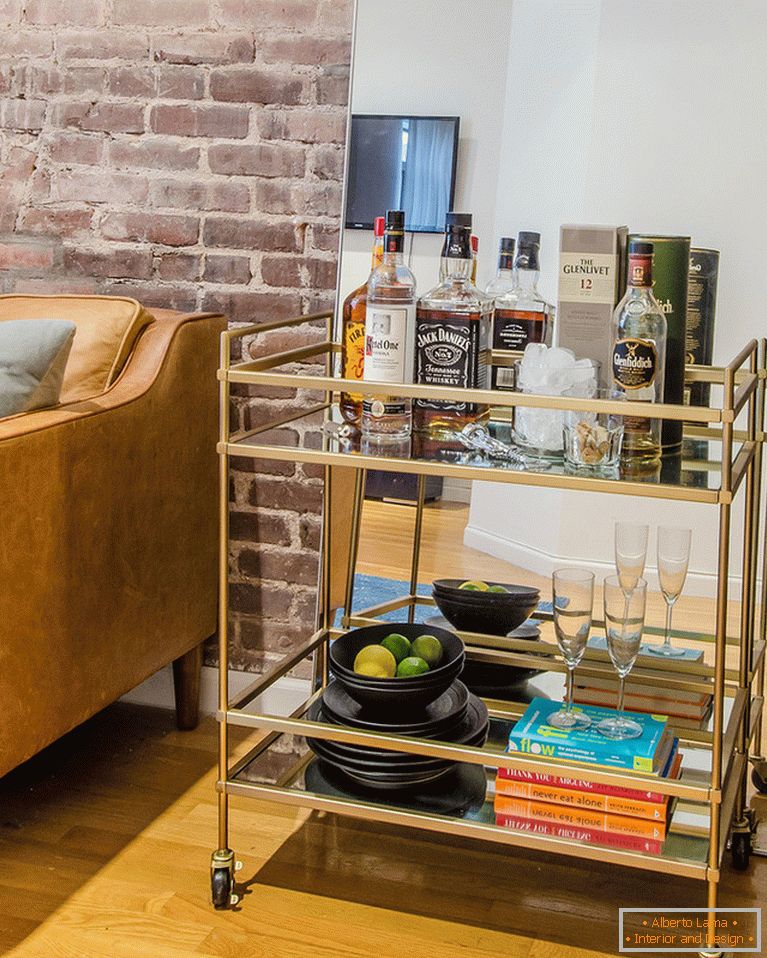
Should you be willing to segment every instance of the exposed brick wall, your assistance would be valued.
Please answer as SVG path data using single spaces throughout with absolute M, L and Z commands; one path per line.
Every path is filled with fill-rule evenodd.
M 0 291 L 45 292 L 93 291 L 132 295 L 149 306 L 224 311 L 234 324 L 310 311 L 329 306 L 335 282 L 350 47 L 351 0 L 0 0 Z M 232 559 L 235 662 L 254 670 L 294 642 L 313 617 L 321 486 L 317 472 L 288 464 L 239 463 L 232 476 Z M 295 394 L 265 389 L 242 395 L 234 405 L 235 421 L 243 425 L 263 419 L 265 402 L 280 409 L 295 405 Z M 316 329 L 244 345 L 254 351 L 321 335 Z

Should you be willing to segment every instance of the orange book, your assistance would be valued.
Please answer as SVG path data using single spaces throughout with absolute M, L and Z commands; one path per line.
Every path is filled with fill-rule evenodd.
M 591 791 L 576 790 L 530 781 L 511 780 L 498 777 L 496 784 L 496 793 L 546 803 L 652 820 L 662 822 L 666 822 L 668 801 L 656 802 L 643 801 Z
M 496 815 L 502 815 L 556 823 L 574 827 L 589 828 L 615 834 L 638 835 L 655 840 L 664 840 L 666 829 L 665 823 L 585 809 L 528 800 L 502 794 L 496 794 L 494 806 Z

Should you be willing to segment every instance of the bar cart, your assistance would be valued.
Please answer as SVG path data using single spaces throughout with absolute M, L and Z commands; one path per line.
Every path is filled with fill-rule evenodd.
M 228 796 L 241 795 L 344 815 L 698 879 L 707 883 L 706 908 L 716 908 L 720 867 L 729 843 L 736 867 L 747 867 L 755 825 L 746 806 L 749 754 L 761 748 L 767 596 L 763 577 L 759 604 L 756 600 L 757 568 L 764 560 L 760 519 L 767 340 L 749 342 L 726 367 L 687 367 L 687 380 L 711 383 L 722 401 L 709 407 L 652 406 L 656 418 L 684 421 L 686 437 L 697 455 L 652 478 L 603 478 L 567 473 L 560 464 L 536 472 L 453 450 L 416 450 L 407 455 L 366 455 L 327 424 L 340 421 L 336 403 L 339 390 L 359 391 L 359 384 L 334 377 L 339 345 L 333 341 L 330 312 L 227 331 L 222 337 L 221 364 L 220 506 L 221 522 L 219 654 L 220 683 L 219 832 L 212 864 L 213 903 L 223 908 L 231 901 L 236 863 L 229 841 Z M 399 609 L 411 622 L 416 608 L 434 601 L 417 593 L 424 496 L 424 477 L 431 475 L 709 504 L 718 510 L 718 568 L 715 633 L 684 637 L 704 646 L 702 662 L 659 659 L 640 655 L 631 677 L 660 688 L 713 693 L 713 716 L 705 729 L 676 729 L 684 754 L 696 757 L 678 780 L 504 752 L 509 730 L 525 709 L 525 702 L 485 699 L 491 719 L 489 742 L 481 748 L 349 728 L 306 717 L 328 682 L 328 644 L 347 630 L 376 622 L 384 614 Z M 384 793 L 365 798 L 312 788 L 313 755 L 303 740 L 308 737 L 449 760 L 483 770 L 491 783 L 498 768 L 548 772 L 600 784 L 650 789 L 676 798 L 676 809 L 660 854 L 651 854 L 496 826 L 491 798 L 469 814 L 452 814 L 390 801 Z M 228 690 L 228 473 L 230 456 L 320 464 L 324 467 L 325 495 L 318 630 L 273 670 L 233 697 Z M 418 474 L 420 493 L 415 515 L 409 594 L 354 613 L 352 607 L 366 468 Z M 598 399 L 589 400 L 472 390 L 410 385 L 397 388 L 399 395 L 490 404 L 499 431 L 507 428 L 513 406 L 647 416 L 647 404 Z M 240 433 L 230 434 L 230 396 L 235 383 L 308 390 L 321 401 L 307 409 Z M 539 640 L 505 638 L 462 632 L 468 660 L 564 672 L 565 666 L 557 656 L 551 621 L 543 621 Z M 350 542 L 342 544 L 346 569 L 344 609 L 338 626 L 331 607 L 330 570 L 338 552 L 328 519 L 333 500 L 334 466 L 353 467 L 355 478 Z M 328 329 L 324 341 L 255 360 L 231 363 L 233 341 L 267 332 L 323 322 Z M 313 662 L 310 697 L 289 715 L 264 714 L 256 700 L 280 678 L 308 658 Z M 742 595 L 738 628 L 727 634 L 732 506 L 737 495 L 744 496 L 744 534 L 741 559 Z M 294 736 L 290 762 L 272 784 L 243 777 L 284 736 Z M 265 734 L 247 754 L 230 766 L 228 734 L 231 725 L 257 729 Z M 613 673 L 606 651 L 589 648 L 579 669 L 588 677 L 604 677 Z M 707 818 L 707 829 L 688 831 L 679 810 L 686 807 Z M 391 384 L 364 383 L 367 395 L 386 395 Z M 493 361 L 511 363 L 509 355 L 496 354 Z

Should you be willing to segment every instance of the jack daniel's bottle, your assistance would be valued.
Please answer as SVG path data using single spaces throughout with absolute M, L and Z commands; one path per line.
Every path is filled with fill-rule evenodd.
M 624 394 L 627 400 L 649 402 L 664 402 L 664 372 L 666 348 L 667 324 L 664 312 L 652 292 L 653 243 L 630 241 L 629 249 L 628 289 L 615 311 L 612 330 L 612 386 L 616 392 Z M 657 464 L 661 454 L 661 420 L 626 416 L 624 422 L 623 460 L 626 466 L 640 468 Z
M 416 320 L 415 374 L 416 383 L 437 385 L 458 389 L 465 388 L 488 389 L 489 345 L 492 301 L 476 288 L 472 282 L 473 259 L 471 238 L 472 214 L 448 213 L 440 269 L 441 283 L 418 301 Z M 485 417 L 489 411 L 487 406 L 469 402 L 419 399 L 414 401 L 414 429 L 434 435 L 451 435 L 467 424 Z

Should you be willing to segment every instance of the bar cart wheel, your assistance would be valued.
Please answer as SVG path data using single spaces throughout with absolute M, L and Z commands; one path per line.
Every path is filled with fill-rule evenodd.
M 733 863 L 733 867 L 739 871 L 744 871 L 748 868 L 750 859 L 752 840 L 752 831 L 749 823 L 746 823 L 746 830 L 733 831 L 731 842 L 731 850 Z
M 215 909 L 220 910 L 237 903 L 239 897 L 233 894 L 235 865 L 234 854 L 230 849 L 220 849 L 213 853 L 211 864 L 211 898 Z
M 760 763 L 756 764 L 752 771 L 752 782 L 755 788 L 762 794 L 767 794 L 767 778 L 764 776 L 767 775 L 767 763 L 761 761 Z

